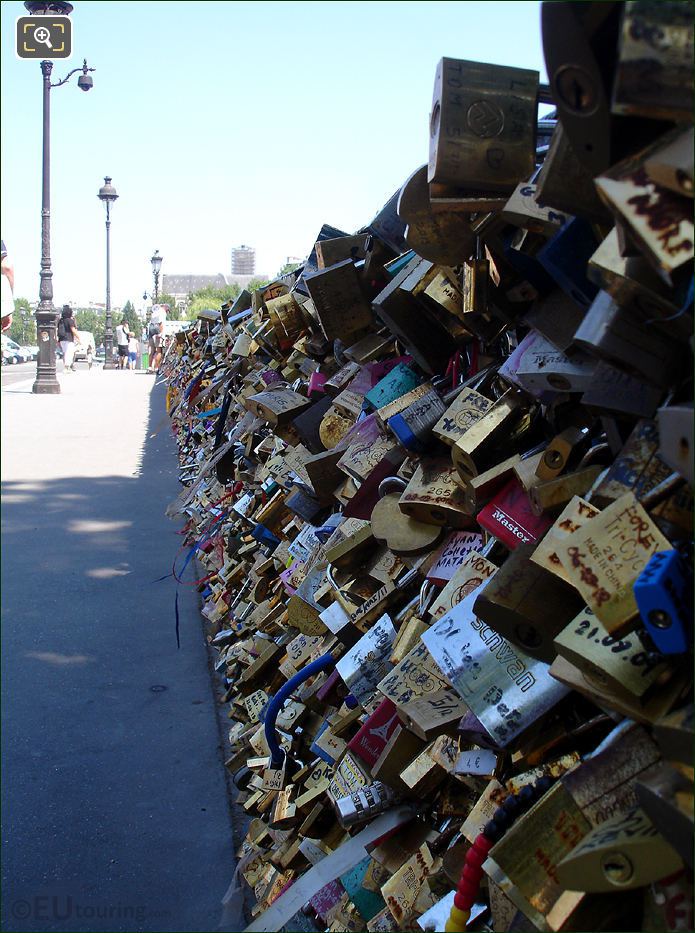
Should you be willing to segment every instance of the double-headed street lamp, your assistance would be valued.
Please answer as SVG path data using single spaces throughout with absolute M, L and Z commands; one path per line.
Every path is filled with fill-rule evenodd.
M 47 60 L 41 61 L 40 65 L 43 78 L 43 139 L 42 162 L 41 260 L 39 300 L 36 312 L 38 352 L 37 375 L 32 388 L 33 393 L 58 394 L 61 390 L 56 375 L 56 315 L 53 303 L 53 291 L 50 247 L 50 89 L 64 85 L 75 73 L 82 72 L 77 83 L 81 90 L 88 91 L 93 86 L 93 80 L 89 74 L 96 69 L 88 68 L 86 58 L 82 67 L 74 69 L 62 80 L 52 84 L 50 78 L 54 62 Z M 40 15 L 47 12 L 68 16 L 73 8 L 71 3 L 54 0 L 49 4 L 43 0 L 37 2 L 26 0 L 25 6 L 31 15 Z
M 106 300 L 104 340 L 105 354 L 104 369 L 115 369 L 116 365 L 113 358 L 113 336 L 111 306 L 110 281 L 110 206 L 119 197 L 115 188 L 111 183 L 111 178 L 107 176 L 104 180 L 104 184 L 98 192 L 98 197 L 106 206 Z

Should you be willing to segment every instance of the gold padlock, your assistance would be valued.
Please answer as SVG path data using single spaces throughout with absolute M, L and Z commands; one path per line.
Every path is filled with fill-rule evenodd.
M 511 192 L 519 181 L 530 176 L 535 167 L 535 136 L 539 74 L 535 71 L 447 58 L 443 58 L 438 64 L 435 79 L 430 127 L 430 148 L 428 181 L 487 191 Z

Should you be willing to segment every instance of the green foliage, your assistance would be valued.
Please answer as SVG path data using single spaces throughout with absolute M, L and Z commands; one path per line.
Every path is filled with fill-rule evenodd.
M 36 321 L 28 300 L 24 298 L 18 298 L 14 300 L 15 310 L 12 325 L 6 333 L 11 339 L 24 346 L 35 346 L 37 342 L 36 329 Z
M 276 277 L 280 277 L 287 274 L 291 273 L 295 271 L 303 266 L 303 262 L 298 262 L 294 263 L 285 263 L 279 271 Z
M 167 315 L 167 319 L 177 319 L 176 314 L 176 299 L 171 294 L 165 293 L 161 293 L 156 304 L 162 305 L 167 304 L 170 310 Z
M 134 333 L 139 337 L 143 328 L 143 323 L 130 300 L 128 300 L 120 313 L 115 314 L 113 322 L 114 327 L 118 324 L 125 318 L 128 323 L 130 331 Z
M 100 346 L 103 342 L 104 338 L 105 322 L 105 313 L 92 309 L 75 309 L 74 307 L 73 312 L 78 330 L 91 332 L 94 336 L 96 347 Z
M 184 319 L 191 320 L 195 320 L 199 312 L 206 309 L 218 310 L 223 303 L 235 300 L 241 292 L 241 287 L 236 283 L 219 288 L 208 286 L 189 295 L 189 302 Z
M 256 278 L 251 279 L 249 283 L 244 287 L 250 292 L 252 292 L 268 285 L 270 280 L 256 277 Z

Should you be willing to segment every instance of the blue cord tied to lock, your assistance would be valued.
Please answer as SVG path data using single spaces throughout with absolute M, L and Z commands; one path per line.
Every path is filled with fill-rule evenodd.
M 283 764 L 286 754 L 280 746 L 276 733 L 276 720 L 285 702 L 295 690 L 299 686 L 311 677 L 334 666 L 336 662 L 332 654 L 328 652 L 306 666 L 286 682 L 271 699 L 266 708 L 264 727 L 265 737 L 271 754 L 270 765 L 271 769 L 279 769 Z

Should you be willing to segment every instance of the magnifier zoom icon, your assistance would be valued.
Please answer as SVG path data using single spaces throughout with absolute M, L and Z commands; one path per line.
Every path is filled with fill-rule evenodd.
M 45 44 L 50 49 L 52 49 L 52 45 L 50 39 L 50 32 L 48 28 L 44 26 L 39 26 L 34 31 L 33 38 L 38 43 Z

